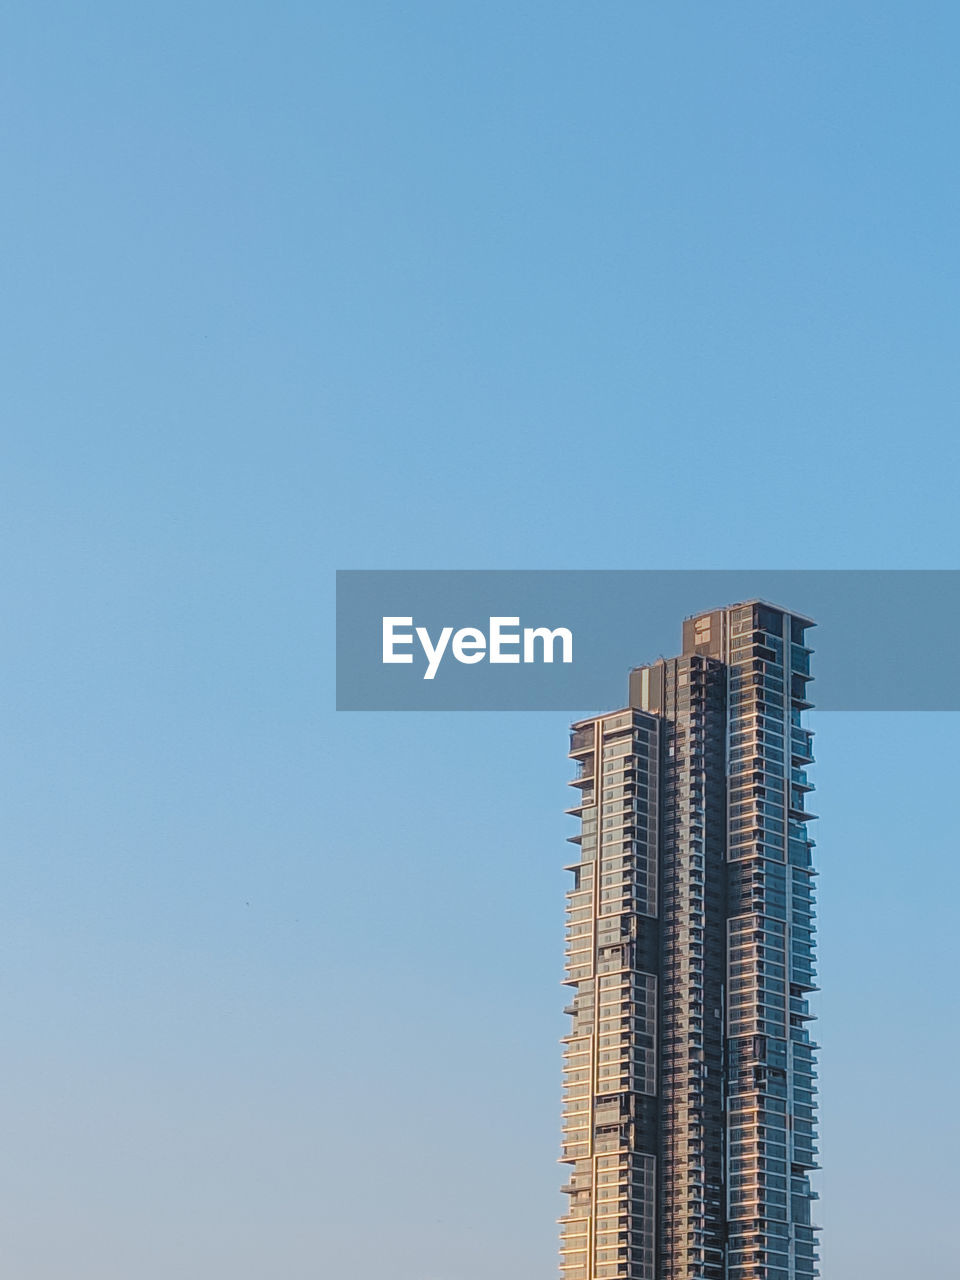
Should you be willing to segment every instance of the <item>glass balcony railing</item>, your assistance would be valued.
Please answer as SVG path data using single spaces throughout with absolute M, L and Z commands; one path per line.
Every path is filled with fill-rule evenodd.
M 791 645 L 791 670 L 799 674 L 808 676 L 810 673 L 810 652 L 803 647 L 796 645 Z

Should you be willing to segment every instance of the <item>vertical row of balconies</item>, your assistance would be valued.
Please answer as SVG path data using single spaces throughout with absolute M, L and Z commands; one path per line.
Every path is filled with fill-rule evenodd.
M 809 1040 L 804 1025 L 812 1015 L 806 997 L 812 986 L 812 902 L 807 797 L 812 788 L 805 766 L 813 761 L 812 736 L 802 723 L 810 677 L 809 650 L 802 644 L 804 621 L 756 603 L 731 610 L 729 659 L 731 692 L 729 790 L 730 921 L 728 951 L 728 1151 L 727 1156 L 728 1280 L 806 1280 L 816 1274 L 804 1236 L 810 1234 L 809 1185 L 797 1159 L 796 1126 L 810 1124 L 813 1081 L 793 1052 Z
M 812 1280 L 818 1274 L 816 1230 L 811 1221 L 812 1202 L 817 1198 L 810 1186 L 809 1172 L 816 1167 L 816 1098 L 815 1045 L 811 1042 L 807 1025 L 813 1016 L 807 997 L 814 988 L 814 901 L 815 873 L 812 864 L 813 841 L 808 837 L 806 824 L 816 817 L 808 808 L 808 797 L 813 788 L 805 768 L 813 759 L 813 735 L 803 726 L 803 713 L 812 705 L 808 696 L 811 649 L 794 633 L 791 646 L 790 720 L 791 724 L 791 758 L 788 843 L 789 881 L 789 913 L 788 920 L 790 999 L 789 1087 L 790 1139 L 790 1280 Z

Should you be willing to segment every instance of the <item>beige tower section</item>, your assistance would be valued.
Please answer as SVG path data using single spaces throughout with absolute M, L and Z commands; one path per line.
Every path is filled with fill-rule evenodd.
M 572 990 L 570 1034 L 564 1039 L 564 1104 L 562 1161 L 571 1166 L 568 1184 L 569 1210 L 561 1221 L 561 1272 L 564 1280 L 656 1280 L 657 1010 L 659 728 L 656 718 L 631 708 L 574 724 L 570 752 L 578 771 L 571 784 L 580 790 L 579 802 L 569 810 L 581 820 L 581 831 L 571 840 L 580 846 L 580 859 L 569 866 L 575 881 L 567 896 L 566 982 Z

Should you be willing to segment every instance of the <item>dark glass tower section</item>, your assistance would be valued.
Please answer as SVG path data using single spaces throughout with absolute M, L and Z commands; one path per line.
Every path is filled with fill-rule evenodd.
M 814 988 L 811 842 L 806 833 L 811 735 L 803 725 L 811 654 L 803 639 L 811 620 L 753 600 L 685 621 L 683 655 L 631 672 L 628 708 L 574 724 L 571 753 L 577 764 L 580 857 L 568 898 L 567 981 L 573 989 L 571 1034 L 565 1039 L 564 1161 L 571 1164 L 569 1212 L 563 1220 L 563 1280 L 807 1280 L 817 1274 L 809 1172 L 815 1165 L 815 1075 L 807 996 Z

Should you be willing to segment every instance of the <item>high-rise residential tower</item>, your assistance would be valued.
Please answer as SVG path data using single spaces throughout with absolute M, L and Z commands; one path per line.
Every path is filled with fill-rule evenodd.
M 809 619 L 757 600 L 689 618 L 683 625 L 683 655 L 632 671 L 628 707 L 573 724 L 570 755 L 576 763 L 580 833 L 570 838 L 581 847 L 567 903 L 566 977 L 572 1022 L 564 1044 L 565 1077 L 562 1161 L 569 1165 L 567 1213 L 562 1220 L 562 1280 L 808 1280 L 818 1274 L 809 1174 L 816 1167 L 814 1050 L 807 997 L 814 988 L 813 843 L 807 835 L 811 733 L 802 725 L 810 677 Z

